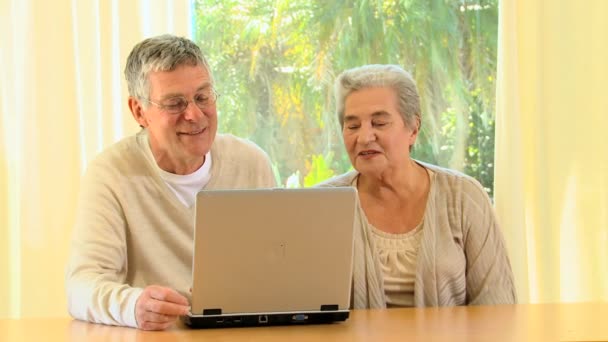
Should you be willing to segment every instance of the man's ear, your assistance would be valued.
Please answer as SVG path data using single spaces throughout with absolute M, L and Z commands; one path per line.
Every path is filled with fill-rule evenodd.
M 134 118 L 139 124 L 142 128 L 144 128 L 148 126 L 148 124 L 147 120 L 144 115 L 142 103 L 137 99 L 131 96 L 130 96 L 128 100 L 128 105 L 131 112 Z

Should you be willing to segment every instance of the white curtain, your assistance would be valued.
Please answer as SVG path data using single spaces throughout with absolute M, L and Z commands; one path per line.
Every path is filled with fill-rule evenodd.
M 191 36 L 191 3 L 186 0 L 0 0 L 0 317 L 66 316 L 63 286 L 63 269 L 67 255 L 80 176 L 89 160 L 103 148 L 138 129 L 126 106 L 126 90 L 122 73 L 126 56 L 135 43 L 148 36 L 164 33 Z M 608 78 L 608 0 L 571 1 L 503 0 L 500 5 L 499 68 L 498 73 L 495 195 L 497 211 L 506 235 L 521 302 L 585 301 L 608 300 L 608 105 L 605 83 Z
M 583 1 L 505 0 L 500 3 L 499 52 L 497 102 L 495 197 L 497 211 L 506 235 L 521 302 L 547 302 L 608 301 L 608 97 L 606 93 L 608 77 L 608 0 L 589 0 Z
M 187 0 L 0 0 L 0 287 L 0 317 L 66 316 L 63 278 L 80 178 L 89 160 L 105 147 L 139 129 L 126 107 L 127 92 L 123 71 L 126 58 L 134 44 L 146 37 L 166 33 L 190 37 L 192 32 L 191 3 Z

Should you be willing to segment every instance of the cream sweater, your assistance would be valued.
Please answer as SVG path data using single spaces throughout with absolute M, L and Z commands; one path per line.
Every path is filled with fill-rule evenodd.
M 92 322 L 114 325 L 136 326 L 134 310 L 136 302 L 144 287 L 154 284 L 171 287 L 189 298 L 192 274 L 194 206 L 189 209 L 180 201 L 161 178 L 149 151 L 147 130 L 143 130 L 136 135 L 125 139 L 111 146 L 90 163 L 82 182 L 73 235 L 73 241 L 66 271 L 66 288 L 69 313 L 75 318 Z M 221 189 L 275 187 L 275 181 L 269 160 L 266 154 L 254 144 L 230 135 L 218 134 L 211 148 L 212 161 L 211 179 L 204 189 Z
M 472 178 L 458 172 L 423 163 L 418 163 L 434 172 L 423 221 L 422 236 L 418 252 L 414 290 L 414 305 L 418 307 L 513 303 L 517 301 L 512 271 L 501 231 L 489 198 L 479 183 Z M 381 268 L 371 235 L 371 228 L 362 209 L 358 204 L 356 215 L 353 270 L 353 291 L 352 304 L 354 308 L 386 308 L 386 303 Z M 320 186 L 350 186 L 359 173 L 352 171 L 320 184 Z

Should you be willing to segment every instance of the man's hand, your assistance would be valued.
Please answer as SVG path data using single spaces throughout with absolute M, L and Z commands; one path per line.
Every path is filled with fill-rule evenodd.
M 189 308 L 189 304 L 187 298 L 170 288 L 153 285 L 146 287 L 136 302 L 135 311 L 136 320 L 139 328 L 145 330 L 163 330 L 168 328 L 173 325 L 179 316 L 188 314 Z

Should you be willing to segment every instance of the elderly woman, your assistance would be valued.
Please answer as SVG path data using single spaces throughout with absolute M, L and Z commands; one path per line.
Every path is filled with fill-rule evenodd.
M 516 303 L 516 295 L 511 267 L 501 232 L 488 196 L 477 181 L 459 172 L 413 160 L 410 151 L 417 138 L 421 123 L 421 114 L 417 90 L 411 75 L 396 65 L 368 65 L 344 71 L 336 81 L 337 111 L 342 128 L 344 143 L 354 170 L 325 182 L 322 186 L 352 186 L 357 188 L 360 202 L 357 209 L 353 278 L 353 308 L 364 308 L 444 306 Z

